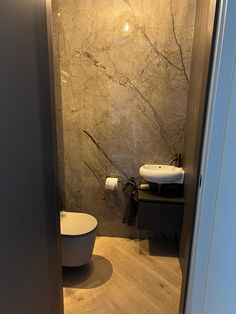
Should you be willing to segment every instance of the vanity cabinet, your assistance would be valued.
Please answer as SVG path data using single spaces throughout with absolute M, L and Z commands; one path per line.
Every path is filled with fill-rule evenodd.
M 137 224 L 137 228 L 140 229 L 152 231 L 156 233 L 161 232 L 170 232 L 176 233 L 179 238 L 181 230 L 184 202 L 183 198 L 178 198 L 162 197 L 150 191 L 146 191 L 138 190 L 138 201 Z

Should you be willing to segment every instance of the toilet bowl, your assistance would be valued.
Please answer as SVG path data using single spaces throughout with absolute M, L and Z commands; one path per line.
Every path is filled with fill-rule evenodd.
M 75 212 L 69 212 L 63 211 L 60 213 L 61 235 L 61 248 L 62 262 L 62 266 L 71 266 L 77 267 L 89 263 L 90 259 L 91 259 L 95 242 L 97 222 L 96 218 L 88 214 Z

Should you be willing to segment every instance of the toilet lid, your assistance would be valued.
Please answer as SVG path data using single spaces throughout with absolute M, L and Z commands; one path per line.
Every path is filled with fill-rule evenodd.
M 94 230 L 97 226 L 97 222 L 96 218 L 91 215 L 83 213 L 62 211 L 60 214 L 61 233 L 62 235 L 75 236 L 83 235 L 88 233 Z

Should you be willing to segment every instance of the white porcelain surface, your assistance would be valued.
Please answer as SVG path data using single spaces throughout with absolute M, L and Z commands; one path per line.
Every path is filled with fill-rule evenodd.
M 77 267 L 89 263 L 92 256 L 94 246 L 96 237 L 96 232 L 97 222 L 96 218 L 91 215 L 82 213 L 74 212 L 69 212 L 63 211 L 60 213 L 61 231 L 61 260 L 63 266 L 73 267 Z
M 157 165 L 154 164 L 150 165 L 145 165 L 140 168 L 140 174 L 146 181 L 156 183 L 184 183 L 182 182 L 183 180 L 184 172 L 182 168 L 177 167 L 170 165 Z
M 97 225 L 97 221 L 96 218 L 91 215 L 83 213 L 62 211 L 60 215 L 61 229 L 61 235 L 65 235 L 76 236 L 86 234 L 96 229 Z

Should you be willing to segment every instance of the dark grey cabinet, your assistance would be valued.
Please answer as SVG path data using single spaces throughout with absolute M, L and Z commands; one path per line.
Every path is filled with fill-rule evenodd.
M 182 216 L 183 206 L 178 204 L 155 203 L 153 202 L 139 202 L 138 209 L 137 224 L 137 228 L 140 229 L 150 230 L 156 232 L 175 232 L 179 233 L 180 231 L 182 220 Z
M 183 198 L 170 198 L 162 197 L 150 191 L 141 191 L 141 189 L 138 193 L 138 201 L 137 224 L 137 228 L 152 231 L 156 233 L 161 232 L 171 232 L 176 233 L 179 235 L 181 230 L 183 211 L 184 202 Z

